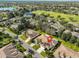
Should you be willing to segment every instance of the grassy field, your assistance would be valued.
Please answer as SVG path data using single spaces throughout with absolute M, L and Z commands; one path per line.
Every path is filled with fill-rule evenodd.
M 65 22 L 66 21 L 67 22 L 72 21 L 77 22 L 79 25 L 79 16 L 67 14 L 55 12 L 49 11 L 38 10 L 36 11 L 31 12 L 34 14 L 41 15 L 48 15 L 49 17 L 53 17 L 57 19 L 58 19 L 58 17 L 59 15 L 59 18 L 63 18 Z M 73 20 L 70 20 L 71 17 Z

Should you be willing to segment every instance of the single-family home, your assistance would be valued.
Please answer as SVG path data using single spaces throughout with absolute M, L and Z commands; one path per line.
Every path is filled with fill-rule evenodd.
M 5 46 L 0 49 L 0 58 L 23 58 L 23 55 L 20 51 L 19 52 L 13 44 L 9 44 Z

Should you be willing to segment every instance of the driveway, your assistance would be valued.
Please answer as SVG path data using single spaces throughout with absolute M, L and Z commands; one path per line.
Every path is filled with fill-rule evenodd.
M 25 41 L 23 41 L 20 37 L 19 40 L 24 44 L 20 44 L 26 49 L 32 49 L 30 50 L 34 51 L 35 54 L 34 55 L 35 58 L 41 58 L 43 56 L 37 52 L 36 51 L 36 50 L 32 48 L 29 44 L 25 43 Z M 27 53 L 27 52 L 26 51 L 26 53 Z

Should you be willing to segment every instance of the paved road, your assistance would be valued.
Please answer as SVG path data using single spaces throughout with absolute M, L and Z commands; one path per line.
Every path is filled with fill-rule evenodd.
M 19 38 L 20 40 L 23 44 L 21 44 L 24 48 L 29 49 L 30 49 L 35 52 L 34 56 L 35 58 L 39 58 L 43 56 L 41 55 L 37 52 L 36 51 L 36 50 L 31 47 L 31 46 L 27 44 L 22 40 L 20 39 L 22 38 Z M 27 52 L 26 51 L 26 53 L 27 53 Z

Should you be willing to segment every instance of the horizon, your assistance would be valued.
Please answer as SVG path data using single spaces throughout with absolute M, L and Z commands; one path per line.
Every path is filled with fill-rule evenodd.
M 70 2 L 75 1 L 79 1 L 79 0 L 0 0 L 1 1 L 5 2 L 6 1 L 58 1 L 62 2 L 63 1 L 72 1 Z

